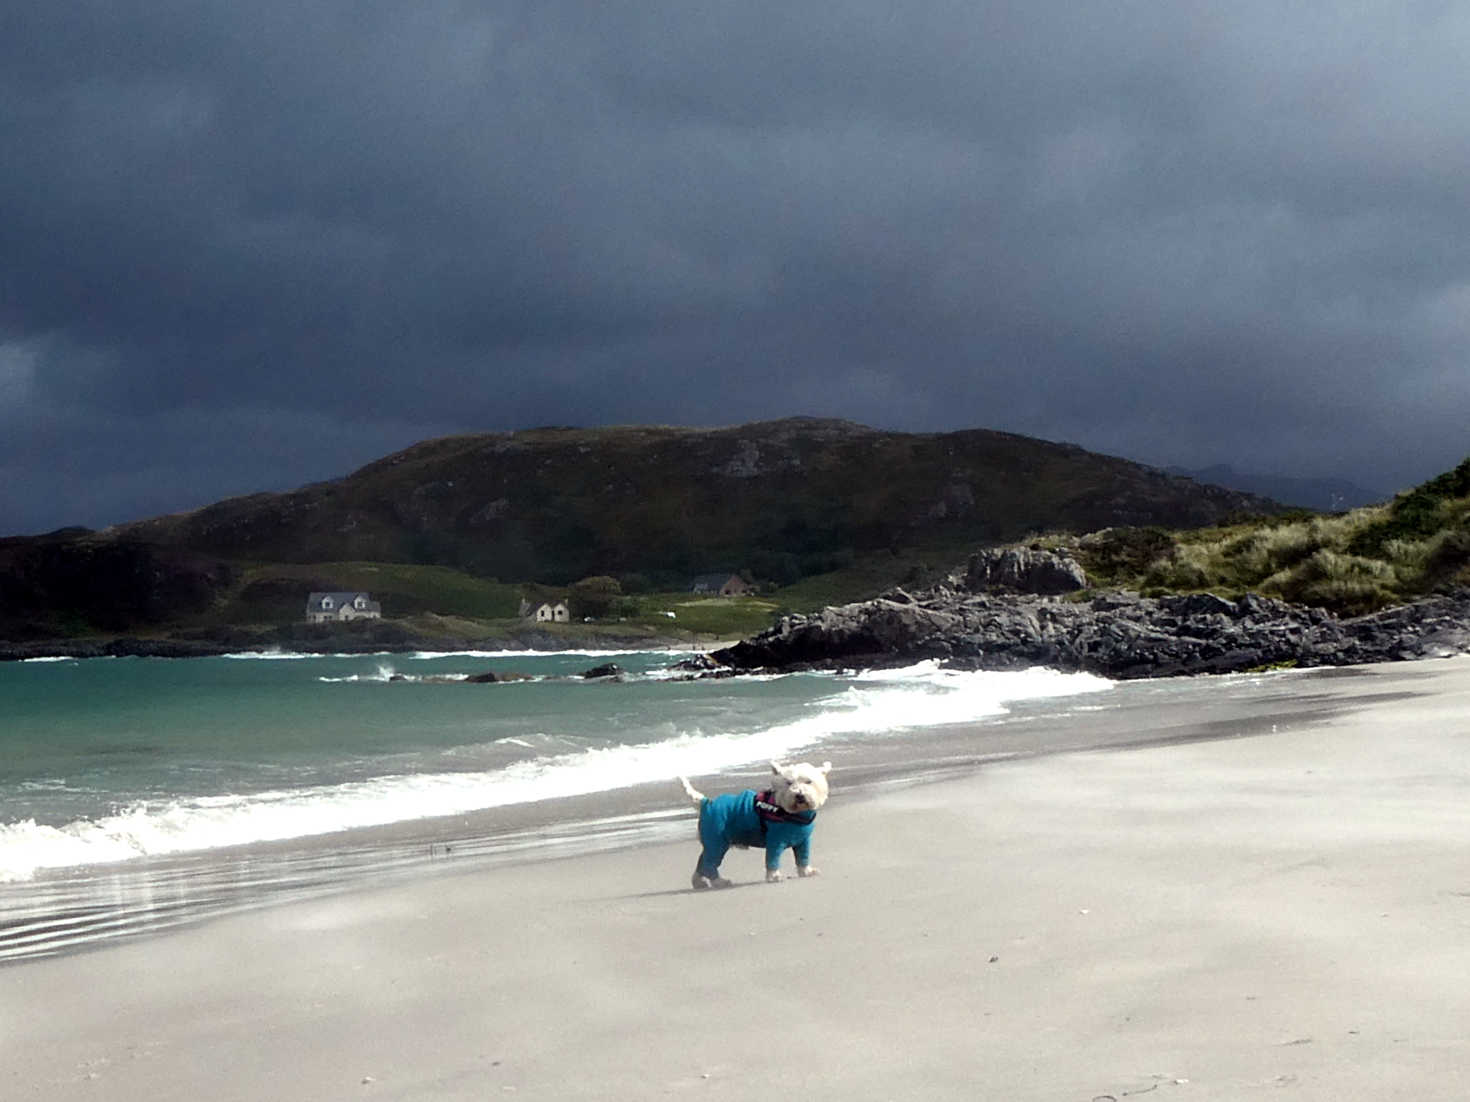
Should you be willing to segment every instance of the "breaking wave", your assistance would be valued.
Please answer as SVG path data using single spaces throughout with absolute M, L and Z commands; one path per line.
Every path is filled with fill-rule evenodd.
M 1100 691 L 1113 683 L 1095 676 L 1038 669 L 1000 673 L 947 672 L 931 662 L 899 670 L 867 672 L 846 678 L 841 689 L 801 706 L 801 715 L 753 730 L 674 729 L 652 717 L 644 735 L 667 729 L 667 737 L 539 755 L 486 771 L 396 773 L 330 785 L 138 802 L 107 815 L 50 827 L 28 819 L 0 825 L 0 882 L 30 879 L 38 869 L 77 866 L 307 836 L 610 790 L 686 774 L 708 774 L 774 758 L 791 758 L 837 736 L 889 737 L 904 730 L 967 722 L 1005 712 L 1008 702 Z M 523 737 L 499 738 L 496 743 L 535 753 L 535 731 Z M 372 673 L 337 680 L 387 680 L 394 672 L 385 663 Z

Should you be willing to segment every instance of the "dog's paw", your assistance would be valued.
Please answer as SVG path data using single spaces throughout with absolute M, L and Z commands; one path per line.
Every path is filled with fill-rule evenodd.
M 771 883 L 778 882 L 784 879 L 782 872 L 778 869 L 768 869 L 766 873 L 766 882 Z
M 733 884 L 730 880 L 720 877 L 706 877 L 697 872 L 691 878 L 692 889 L 699 890 L 726 888 Z
M 820 875 L 820 870 L 813 866 L 798 866 L 798 875 L 803 878 L 812 877 Z

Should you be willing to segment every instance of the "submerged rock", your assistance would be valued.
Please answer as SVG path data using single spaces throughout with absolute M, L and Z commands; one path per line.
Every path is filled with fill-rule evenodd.
M 463 683 L 483 684 L 492 683 L 504 683 L 531 680 L 533 676 L 521 673 L 509 672 L 485 671 L 479 674 L 471 675 L 463 679 Z
M 584 671 L 580 676 L 585 679 L 618 678 L 624 673 L 623 669 L 615 663 L 607 663 Z
M 717 671 L 723 668 L 723 664 L 714 659 L 707 653 L 699 653 L 683 659 L 673 664 L 671 668 L 677 670 L 696 673 Z

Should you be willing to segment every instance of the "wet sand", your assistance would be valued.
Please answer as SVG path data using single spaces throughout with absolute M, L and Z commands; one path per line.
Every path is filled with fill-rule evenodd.
M 1287 685 L 1204 687 L 1187 713 L 1108 708 L 1070 719 L 1076 746 L 1110 746 L 1125 719 L 1137 746 L 990 761 L 936 782 L 843 791 L 841 761 L 814 839 L 819 878 L 764 885 L 758 854 L 732 852 L 724 869 L 740 886 L 696 895 L 686 887 L 696 853 L 691 809 L 686 840 L 523 864 L 453 863 L 438 873 L 214 920 L 179 932 L 0 969 L 0 1084 L 5 1098 L 59 1100 L 746 1098 L 752 1093 L 835 1099 L 1241 1099 L 1462 1099 L 1470 1067 L 1470 659 L 1364 667 Z M 1252 693 L 1278 695 L 1269 709 L 1250 706 Z

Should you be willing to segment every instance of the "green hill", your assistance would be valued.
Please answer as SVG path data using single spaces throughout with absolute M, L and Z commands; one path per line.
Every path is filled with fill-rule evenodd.
M 1274 503 L 1071 446 L 985 430 L 924 434 L 885 432 L 841 421 L 796 419 L 725 428 L 550 428 L 429 440 L 340 478 L 281 494 L 259 494 L 105 530 L 0 541 L 0 639 L 139 630 L 150 625 L 211 626 L 298 620 L 309 588 L 370 588 L 393 616 L 428 614 L 481 621 L 513 616 L 520 585 L 565 586 L 590 575 L 615 576 L 628 594 L 677 594 L 699 573 L 744 572 L 783 605 L 864 595 L 959 559 L 977 545 L 1011 542 L 1039 532 L 1149 526 L 1184 529 L 1280 510 Z M 660 616 L 670 599 L 649 596 L 636 615 Z
M 591 574 L 645 574 L 655 585 L 679 583 L 703 571 L 744 569 L 780 584 L 825 571 L 865 552 L 908 547 L 953 547 L 1017 539 L 1032 531 L 1148 524 L 1182 527 L 1216 523 L 1233 514 L 1272 508 L 1266 500 L 1202 485 L 1129 462 L 1025 437 L 979 430 L 942 434 L 886 433 L 843 422 L 798 419 L 722 429 L 656 428 L 546 429 L 430 440 L 376 462 L 342 479 L 283 494 L 261 494 L 124 527 L 118 536 L 215 555 L 275 562 L 366 561 L 426 563 L 454 567 L 476 576 L 564 584 Z

